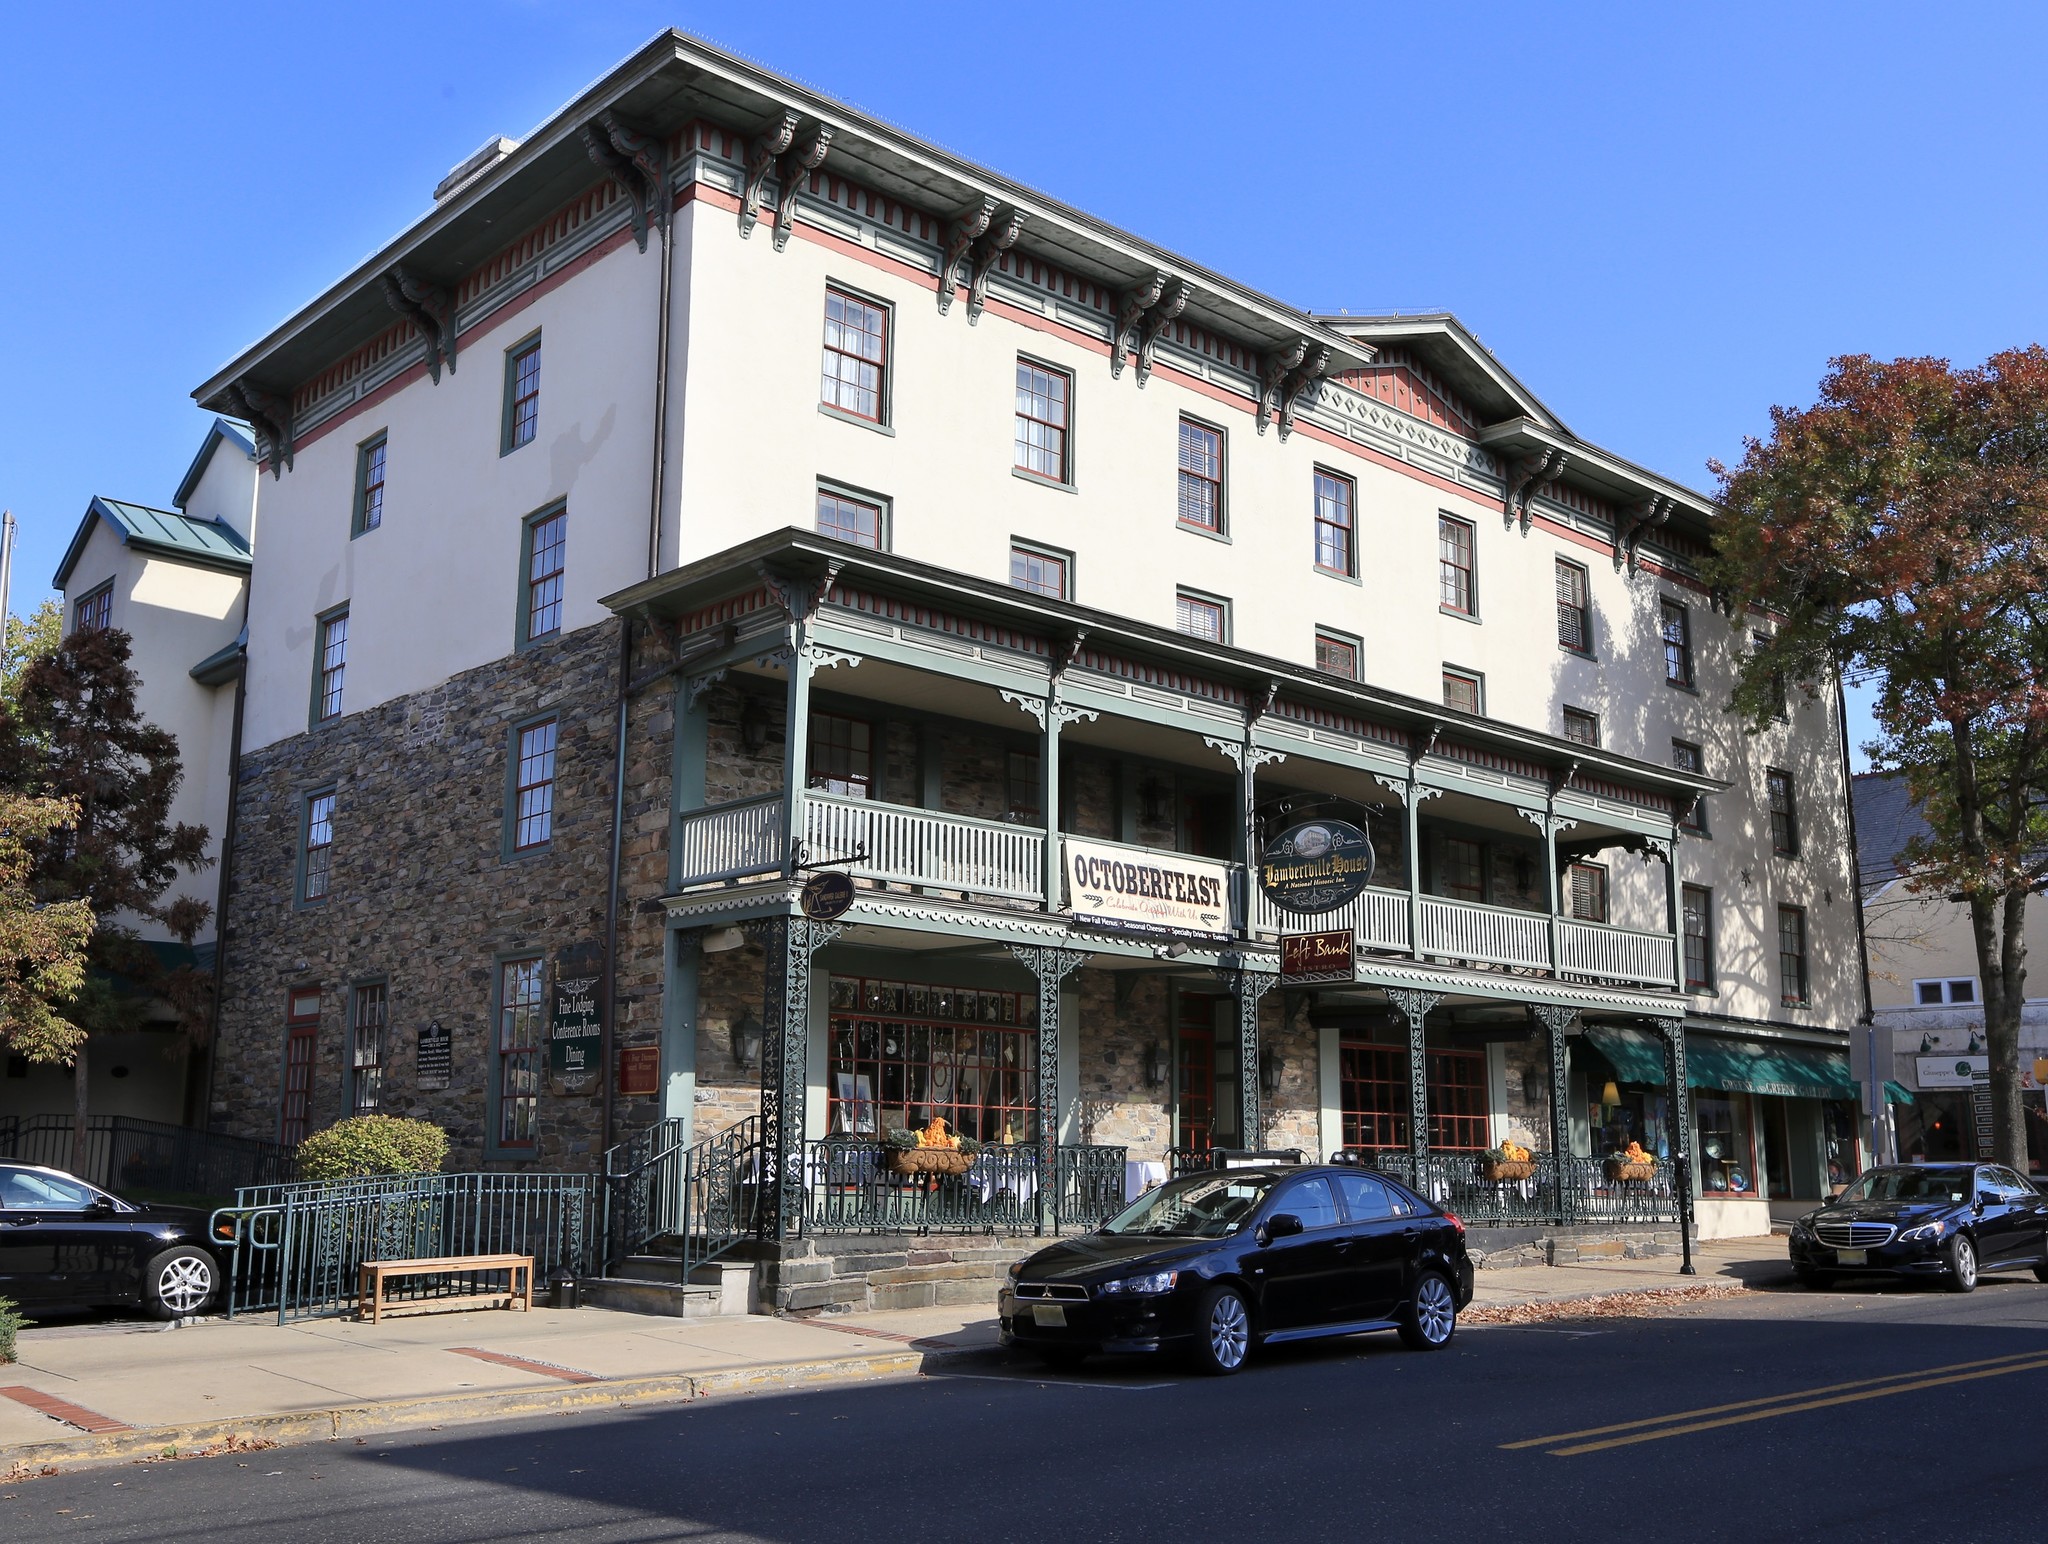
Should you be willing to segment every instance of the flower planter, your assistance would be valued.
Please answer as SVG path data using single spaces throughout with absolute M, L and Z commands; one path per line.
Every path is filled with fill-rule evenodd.
M 883 1172 L 907 1176 L 957 1176 L 966 1174 L 975 1160 L 959 1149 L 935 1148 L 902 1149 L 886 1147 L 882 1149 L 879 1167 Z
M 1655 1164 L 1647 1162 L 1637 1163 L 1609 1160 L 1606 1166 L 1606 1172 L 1609 1179 L 1617 1181 L 1647 1181 L 1654 1177 Z
M 1533 1161 L 1523 1160 L 1507 1160 L 1496 1162 L 1485 1162 L 1480 1165 L 1480 1176 L 1483 1181 L 1492 1183 L 1517 1182 L 1531 1178 L 1536 1170 Z

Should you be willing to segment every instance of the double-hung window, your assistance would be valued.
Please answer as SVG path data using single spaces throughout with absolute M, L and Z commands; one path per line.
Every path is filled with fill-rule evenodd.
M 1561 647 L 1583 655 L 1592 653 L 1588 571 L 1581 565 L 1559 558 L 1555 564 L 1555 589 L 1558 641 Z
M 313 719 L 316 724 L 337 719 L 342 712 L 350 613 L 344 607 L 319 619 L 316 625 L 316 651 Z
M 822 405 L 880 425 L 887 420 L 886 378 L 889 335 L 888 309 L 837 288 L 826 289 L 821 388 Z
M 385 490 L 387 435 L 380 433 L 358 446 L 356 483 L 351 535 L 361 535 L 380 527 Z
M 1796 856 L 1800 849 L 1799 829 L 1793 783 L 1790 772 L 1779 769 L 1767 769 L 1766 780 L 1773 850 L 1777 855 Z
M 1686 885 L 1682 887 L 1682 921 L 1684 952 L 1685 986 L 1686 991 L 1709 992 L 1715 989 L 1715 972 L 1712 923 L 1712 891 L 1705 887 Z
M 332 789 L 309 795 L 305 801 L 298 901 L 309 905 L 324 902 L 330 893 L 332 878 L 333 825 L 337 795 Z
M 1445 666 L 1442 673 L 1443 702 L 1447 708 L 1477 716 L 1484 713 L 1483 677 L 1476 672 Z
M 1179 421 L 1178 484 L 1178 523 L 1218 535 L 1223 532 L 1223 431 L 1184 416 Z
M 813 790 L 865 799 L 874 797 L 874 728 L 868 721 L 841 714 L 814 710 L 809 720 L 808 773 L 807 786 Z
M 884 547 L 885 511 L 883 505 L 820 486 L 817 495 L 817 528 L 821 534 L 859 546 L 880 550 Z
M 538 1099 L 545 1050 L 543 1035 L 545 972 L 543 957 L 533 956 L 499 962 L 494 1045 L 497 1144 L 500 1148 L 531 1149 L 536 1144 Z
M 1359 679 L 1360 657 L 1360 644 L 1357 638 L 1327 629 L 1318 629 L 1315 636 L 1315 663 L 1319 671 L 1353 681 Z
M 537 433 L 541 362 L 541 339 L 537 334 L 506 351 L 505 392 L 501 454 L 506 454 L 532 441 Z
M 1212 643 L 1223 644 L 1228 642 L 1228 603 L 1220 598 L 1206 596 L 1187 590 L 1179 590 L 1176 597 L 1176 627 L 1181 633 Z
M 1679 770 L 1704 776 L 1704 759 L 1702 747 L 1695 743 L 1675 739 L 1671 742 L 1672 752 L 1672 765 Z M 1679 819 L 1679 827 L 1693 835 L 1708 835 L 1705 798 L 1702 797 L 1692 803 Z
M 279 1116 L 279 1141 L 287 1147 L 296 1146 L 309 1133 L 321 1003 L 321 993 L 317 987 L 291 989 L 288 996 Z
M 1072 379 L 1067 373 L 1022 357 L 1017 360 L 1014 447 L 1014 467 L 1028 475 L 1063 484 L 1072 482 L 1069 446 Z
M 1461 615 L 1470 616 L 1476 614 L 1475 559 L 1475 531 L 1472 523 L 1446 515 L 1439 515 L 1440 608 Z
M 110 579 L 78 599 L 74 607 L 74 632 L 104 630 L 110 626 L 112 583 Z
M 1354 523 L 1355 485 L 1350 478 L 1319 469 L 1314 474 L 1314 540 L 1315 566 L 1321 571 L 1347 577 L 1354 575 Z
M 379 1113 L 388 1021 L 388 987 L 383 983 L 364 983 L 353 987 L 350 1026 L 349 1092 L 350 1114 L 359 1116 Z
M 516 852 L 531 850 L 545 846 L 551 841 L 559 720 L 551 718 L 517 728 L 514 738 L 512 829 L 511 849 Z
M 1598 747 L 1600 743 L 1600 721 L 1598 715 L 1588 711 L 1571 707 L 1565 707 L 1562 714 L 1563 738 L 1590 747 Z
M 1687 608 L 1676 601 L 1664 600 L 1660 607 L 1660 625 L 1664 654 L 1666 679 L 1668 684 L 1689 689 L 1695 685 L 1694 666 Z
M 1778 945 L 1782 1002 L 1788 1006 L 1804 1005 L 1808 998 L 1806 919 L 1804 909 L 1782 905 L 1778 910 Z
M 1050 598 L 1063 600 L 1070 598 L 1070 555 L 1022 543 L 1013 543 L 1010 554 L 1010 583 L 1014 587 Z
M 522 559 L 523 583 L 520 643 L 529 643 L 560 634 L 562 626 L 566 544 L 566 510 L 559 507 L 526 519 Z

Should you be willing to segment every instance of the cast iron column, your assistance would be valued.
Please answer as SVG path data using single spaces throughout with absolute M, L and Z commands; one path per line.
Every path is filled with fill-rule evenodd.
M 1264 1147 L 1261 1117 L 1259 1006 L 1264 994 L 1278 982 L 1278 973 L 1235 967 L 1217 967 L 1217 974 L 1235 999 L 1237 1010 L 1239 1062 L 1240 1141 L 1248 1150 Z
M 1426 1077 L 1425 1023 L 1428 1012 L 1443 1000 L 1441 994 L 1390 987 L 1384 991 L 1388 1001 L 1407 1023 L 1409 1076 L 1411 1100 L 1409 1151 L 1415 1167 L 1413 1181 L 1419 1189 L 1424 1183 L 1421 1169 L 1428 1150 L 1428 1111 Z
M 1081 951 L 1049 946 L 1010 945 L 1011 952 L 1033 973 L 1038 983 L 1038 1018 L 1039 1060 L 1036 1101 L 1038 1121 L 1038 1174 L 1037 1197 L 1038 1231 L 1042 1234 L 1057 1231 L 1060 1177 L 1058 1161 L 1060 1104 L 1059 1095 L 1060 1042 L 1062 1019 L 1062 989 L 1065 978 L 1083 965 L 1087 956 Z
M 1550 1067 L 1550 1119 L 1555 1181 L 1555 1209 L 1559 1223 L 1571 1223 L 1575 1209 L 1575 1191 L 1569 1179 L 1571 1148 L 1567 1069 L 1567 1033 L 1579 1016 L 1575 1009 L 1540 1004 L 1532 1010 L 1545 1027 Z
M 1667 1096 L 1671 1111 L 1672 1151 L 1682 1254 L 1681 1274 L 1696 1274 L 1691 1258 L 1690 1239 L 1692 1204 L 1691 1156 L 1692 1142 L 1688 1083 L 1686 1069 L 1684 1020 L 1668 1018 L 1658 1025 L 1666 1046 Z
M 783 1241 L 800 1228 L 804 1193 L 804 1159 L 811 957 L 841 932 L 840 926 L 781 916 L 748 927 L 766 950 L 761 1100 L 762 1202 L 757 1224 L 764 1236 Z

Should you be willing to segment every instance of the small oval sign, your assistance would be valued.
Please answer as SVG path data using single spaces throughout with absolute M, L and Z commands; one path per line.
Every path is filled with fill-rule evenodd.
M 1317 915 L 1338 909 L 1357 897 L 1370 881 L 1374 871 L 1374 853 L 1368 834 L 1356 825 L 1340 820 L 1318 820 L 1298 824 L 1279 833 L 1266 844 L 1260 867 L 1260 884 L 1268 899 L 1281 910 L 1300 915 Z
M 806 918 L 815 921 L 831 921 L 844 914 L 851 906 L 855 897 L 855 887 L 850 875 L 835 871 L 813 872 L 806 880 L 801 893 L 800 906 Z

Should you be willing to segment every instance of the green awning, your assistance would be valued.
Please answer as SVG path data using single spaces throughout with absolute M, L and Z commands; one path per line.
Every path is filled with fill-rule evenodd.
M 1851 1076 L 1846 1053 L 1817 1047 L 1688 1035 L 1685 1046 L 1688 1084 L 1691 1088 L 1779 1096 L 1855 1100 L 1860 1090 Z M 1638 1030 L 1589 1025 L 1585 1037 L 1613 1064 L 1620 1081 L 1661 1087 L 1665 1080 L 1665 1051 L 1660 1038 Z
M 1896 1081 L 1886 1080 L 1883 1085 L 1885 1100 L 1888 1104 L 1912 1104 L 1914 1100 L 1914 1092 Z

